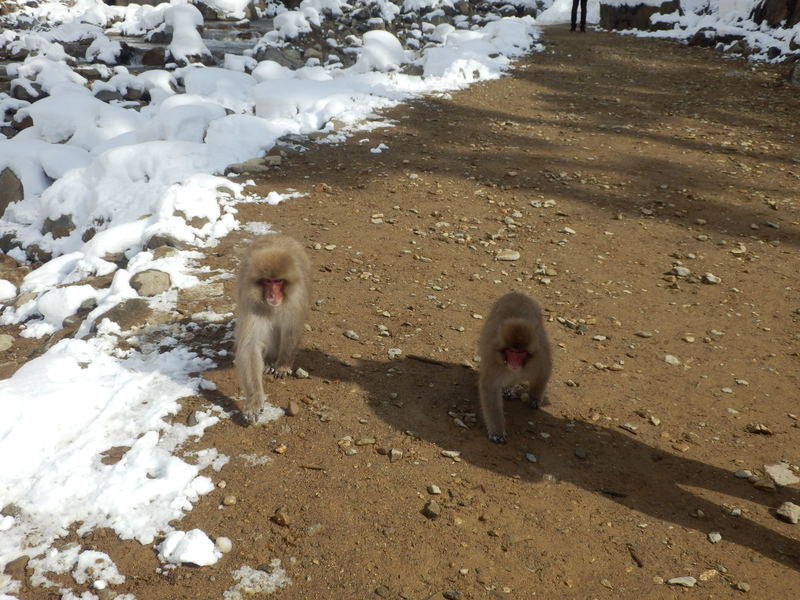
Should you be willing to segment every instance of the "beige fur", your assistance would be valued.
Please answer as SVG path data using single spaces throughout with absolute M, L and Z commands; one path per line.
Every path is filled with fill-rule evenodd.
M 515 386 L 522 385 L 527 387 L 531 406 L 536 407 L 542 403 L 552 367 L 550 348 L 544 327 L 541 309 L 533 299 L 522 293 L 511 292 L 498 299 L 493 306 L 482 330 L 479 341 L 480 370 L 479 381 L 480 402 L 483 419 L 490 439 L 497 443 L 506 443 L 507 437 L 503 402 L 504 392 Z M 503 350 L 507 348 L 527 352 L 527 361 L 519 369 L 507 366 Z
M 235 360 L 243 395 L 242 414 L 249 423 L 256 421 L 265 401 L 263 374 L 265 361 L 273 375 L 282 377 L 290 373 L 301 338 L 309 308 L 310 290 L 310 261 L 302 245 L 291 237 L 281 234 L 270 234 L 253 241 L 243 253 L 238 273 L 236 297 L 237 301 L 235 337 Z M 271 306 L 264 301 L 261 279 L 280 279 L 285 281 L 283 302 L 277 306 Z

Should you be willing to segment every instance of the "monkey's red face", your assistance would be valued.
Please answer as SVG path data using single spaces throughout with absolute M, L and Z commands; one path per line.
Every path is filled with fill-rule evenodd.
M 263 295 L 265 302 L 271 306 L 279 306 L 282 302 L 284 298 L 284 289 L 285 281 L 281 279 L 263 279 L 259 281 L 263 290 Z
M 508 366 L 513 369 L 519 369 L 523 367 L 527 361 L 530 355 L 527 351 L 510 348 L 505 348 L 502 350 L 507 367 Z

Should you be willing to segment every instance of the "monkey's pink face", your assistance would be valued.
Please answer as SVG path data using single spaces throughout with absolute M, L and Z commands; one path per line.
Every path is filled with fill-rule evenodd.
M 510 348 L 505 348 L 502 350 L 506 365 L 512 369 L 519 369 L 523 367 L 527 361 L 530 355 L 527 351 Z
M 262 287 L 264 300 L 268 305 L 276 307 L 280 305 L 284 298 L 284 289 L 285 281 L 281 279 L 263 279 L 259 282 Z

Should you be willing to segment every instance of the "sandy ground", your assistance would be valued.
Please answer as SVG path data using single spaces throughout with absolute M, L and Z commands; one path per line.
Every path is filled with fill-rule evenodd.
M 544 29 L 545 51 L 521 61 L 513 76 L 390 111 L 394 126 L 357 134 L 342 145 L 310 146 L 307 152 L 289 151 L 280 166 L 254 178 L 259 192 L 297 190 L 305 195 L 277 206 L 242 204 L 240 219 L 268 223 L 304 242 L 314 265 L 314 305 L 298 363 L 310 378 L 267 381 L 271 402 L 298 414 L 246 429 L 231 419 L 209 431 L 196 448 L 215 447 L 232 459 L 221 471 L 208 473 L 219 486 L 176 526 L 231 538 L 234 549 L 211 568 L 180 567 L 162 574 L 152 549 L 99 530 L 80 542 L 109 553 L 128 580 L 101 597 L 130 592 L 139 600 L 219 598 L 233 585 L 230 571 L 279 559 L 293 582 L 272 595 L 281 599 L 695 598 L 792 598 L 800 587 L 800 528 L 775 517 L 782 501 L 800 502 L 800 488 L 738 478 L 739 469 L 763 476 L 764 466 L 787 461 L 797 474 L 800 455 L 799 355 L 800 133 L 797 90 L 785 85 L 782 66 L 753 65 L 673 43 L 600 33 L 572 34 L 561 26 Z M 493 299 L 512 289 L 528 292 L 543 304 L 555 362 L 547 406 L 537 411 L 508 401 L 509 444 L 490 444 L 477 414 L 476 339 Z M 179 419 L 212 402 L 229 408 L 239 389 L 230 361 L 205 374 L 219 390 L 187 400 Z M 242 231 L 224 240 L 206 262 L 213 268 L 235 269 L 237 251 L 253 236 Z M 233 310 L 230 297 L 186 293 L 180 308 L 186 312 Z M 224 331 L 208 326 L 193 340 L 198 349 L 219 347 Z M 58 598 L 57 592 L 26 586 L 21 599 Z M 666 582 L 685 575 L 697 579 L 691 591 Z M 270 456 L 267 464 L 252 466 L 241 455 Z M 521 253 L 516 261 L 495 260 L 505 248 Z M 687 276 L 668 275 L 675 266 L 690 270 Z M 434 519 L 422 513 L 432 499 Z M 390 149 L 372 154 L 380 142 Z

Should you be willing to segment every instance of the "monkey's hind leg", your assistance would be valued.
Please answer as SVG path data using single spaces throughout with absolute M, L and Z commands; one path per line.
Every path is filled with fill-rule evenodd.
M 530 408 L 535 409 L 548 405 L 549 403 L 546 396 L 546 388 L 547 382 L 539 384 L 530 387 L 529 394 L 529 402 L 528 404 Z
M 294 328 L 289 328 L 280 332 L 280 336 L 277 340 L 277 350 L 274 363 L 270 368 L 270 372 L 277 378 L 281 378 L 292 374 L 293 370 L 293 365 L 299 345 L 302 330 L 298 330 Z
M 484 380 L 480 380 L 480 399 L 482 415 L 489 439 L 494 443 L 505 444 L 507 439 L 503 406 L 503 390 L 499 383 L 490 383 Z

